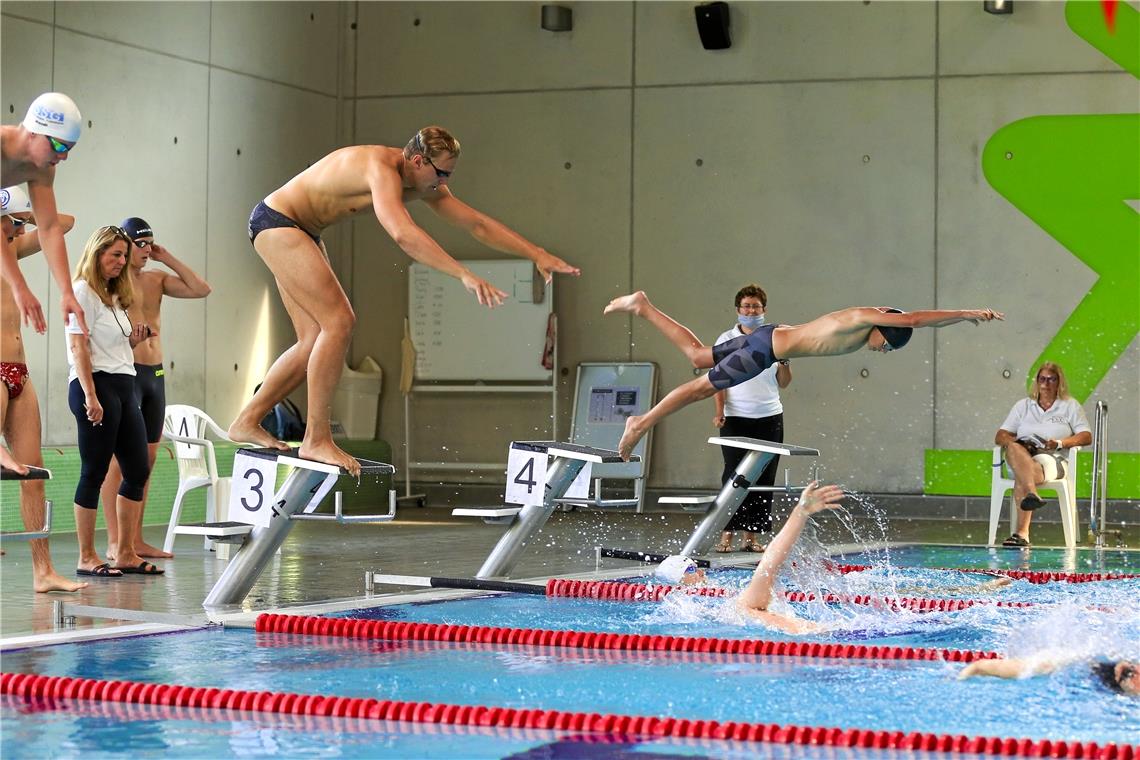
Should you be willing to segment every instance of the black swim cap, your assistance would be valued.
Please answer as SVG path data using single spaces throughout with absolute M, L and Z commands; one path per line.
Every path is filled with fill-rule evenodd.
M 120 226 L 133 241 L 143 237 L 153 237 L 153 232 L 149 224 L 141 218 L 137 217 L 130 217 L 122 222 Z
M 910 340 L 914 329 L 909 327 L 885 326 L 875 326 L 883 336 L 886 342 L 890 346 L 892 350 L 897 350 L 903 348 Z M 879 310 L 885 313 L 904 313 L 902 310 L 891 307 L 886 307 Z
M 1115 670 L 1117 662 L 1109 661 L 1096 661 L 1090 665 L 1094 674 L 1102 685 L 1114 692 L 1121 694 L 1126 693 L 1116 677 Z

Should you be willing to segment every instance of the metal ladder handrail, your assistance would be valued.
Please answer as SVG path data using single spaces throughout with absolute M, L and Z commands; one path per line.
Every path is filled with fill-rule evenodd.
M 1095 408 L 1093 431 L 1091 481 L 1089 509 L 1090 540 L 1095 540 L 1096 548 L 1104 548 L 1105 526 L 1107 507 L 1107 440 L 1108 406 L 1105 401 L 1097 401 Z

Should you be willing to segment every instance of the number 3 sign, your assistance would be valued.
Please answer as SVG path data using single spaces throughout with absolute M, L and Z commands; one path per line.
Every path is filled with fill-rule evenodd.
M 276 490 L 277 459 L 269 459 L 243 454 L 240 449 L 235 455 L 228 512 L 228 519 L 234 521 L 268 528 L 274 514 L 272 506 Z

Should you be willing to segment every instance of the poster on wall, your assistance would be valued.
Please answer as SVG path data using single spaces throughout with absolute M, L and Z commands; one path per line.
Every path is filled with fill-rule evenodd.
M 638 413 L 638 400 L 640 389 L 634 386 L 620 386 L 616 387 L 596 387 L 591 389 L 588 421 L 592 423 L 605 424 L 624 424 L 628 418 Z

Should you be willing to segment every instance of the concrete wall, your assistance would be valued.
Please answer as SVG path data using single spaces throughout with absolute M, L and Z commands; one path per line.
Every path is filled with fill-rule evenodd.
M 822 449 L 823 474 L 861 490 L 921 492 L 925 448 L 986 449 L 1039 354 L 1096 278 L 1092 271 L 987 185 L 980 171 L 980 150 L 999 127 L 1025 116 L 1044 113 L 1123 113 L 1136 111 L 1137 82 L 1067 28 L 1063 3 L 1018 2 L 1013 16 L 989 16 L 975 2 L 875 2 L 731 2 L 733 48 L 715 52 L 701 49 L 690 3 L 573 3 L 574 31 L 560 34 L 540 30 L 537 3 L 360 3 L 357 10 L 356 141 L 400 145 L 419 127 L 434 122 L 451 128 L 464 143 L 463 159 L 451 186 L 459 197 L 583 268 L 581 279 L 557 279 L 563 432 L 567 431 L 574 369 L 578 361 L 648 360 L 660 363 L 662 394 L 693 373 L 654 330 L 621 318 L 600 319 L 609 298 L 638 287 L 708 341 L 733 323 L 732 295 L 746 281 L 760 281 L 770 293 L 770 320 L 795 323 L 844 306 L 892 304 L 905 309 L 995 307 L 1010 314 L 1005 324 L 920 332 L 903 353 L 794 361 L 794 385 L 784 393 L 787 440 Z M 548 408 L 530 399 L 417 400 L 414 456 L 422 459 L 487 460 L 511 440 L 543 433 Z M 400 323 L 407 311 L 406 258 L 368 218 L 354 225 L 353 297 L 360 318 L 352 355 L 377 357 L 391 379 L 399 370 Z M 712 401 L 667 419 L 657 430 L 651 484 L 663 487 L 711 487 L 720 473 L 719 453 L 703 442 L 712 429 Z M 1138 353 L 1135 339 L 1092 396 L 1107 399 L 1124 422 L 1110 426 L 1112 450 L 1137 451 Z M 496 255 L 417 208 L 415 218 L 458 258 Z M 398 444 L 403 440 L 402 399 L 390 382 L 382 403 L 381 436 Z M 463 475 L 444 473 L 424 480 L 463 480 Z
M 59 208 L 78 217 L 75 229 L 67 238 L 70 259 L 76 262 L 91 231 L 136 214 L 151 222 L 158 241 L 213 283 L 213 294 L 205 301 L 165 300 L 163 318 L 168 400 L 202 407 L 226 426 L 273 360 L 292 340 L 292 331 L 268 272 L 249 245 L 244 224 L 255 202 L 337 145 L 346 6 L 339 3 L 304 2 L 266 3 L 4 2 L 3 7 L 3 123 L 18 123 L 30 101 L 42 91 L 57 90 L 73 96 L 88 123 L 76 150 L 58 170 L 56 190 Z M 66 405 L 66 359 L 55 290 L 41 256 L 25 263 L 25 273 L 52 320 L 46 338 L 25 333 L 31 373 L 40 393 L 47 445 L 66 445 L 75 441 L 75 422 Z M 338 255 L 339 231 L 329 237 L 330 248 Z

